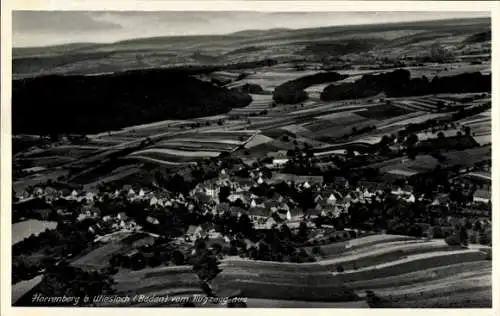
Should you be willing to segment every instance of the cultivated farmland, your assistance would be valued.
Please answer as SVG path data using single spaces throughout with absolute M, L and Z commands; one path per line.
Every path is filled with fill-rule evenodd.
M 352 245 L 346 248 L 346 243 L 334 244 L 330 246 L 322 246 L 325 257 L 314 263 L 299 264 L 252 261 L 240 259 L 228 259 L 222 263 L 223 271 L 217 280 L 218 287 L 235 287 L 241 289 L 245 295 L 270 299 L 296 299 L 300 296 L 313 300 L 344 301 L 360 300 L 356 294 L 368 290 L 388 294 L 394 288 L 412 285 L 417 293 L 429 291 L 429 296 L 439 284 L 447 284 L 449 278 L 458 273 L 468 273 L 471 265 L 475 265 L 487 270 L 491 263 L 485 260 L 485 256 L 480 249 L 463 250 L 448 246 L 441 240 L 424 241 L 401 236 L 379 239 L 373 236 L 352 240 Z M 344 272 L 338 273 L 335 268 L 341 264 L 344 268 Z M 470 290 L 475 288 L 474 284 L 460 285 Z M 418 288 L 420 282 L 422 282 L 422 288 Z M 445 293 L 453 297 L 454 293 Z

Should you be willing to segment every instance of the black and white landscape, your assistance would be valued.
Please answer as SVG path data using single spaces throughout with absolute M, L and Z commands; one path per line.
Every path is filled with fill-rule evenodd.
M 320 13 L 206 12 L 19 12 L 13 12 L 12 149 L 12 304 L 17 306 L 178 307 L 270 307 L 389 308 L 492 307 L 491 102 L 491 20 L 488 12 L 334 12 Z

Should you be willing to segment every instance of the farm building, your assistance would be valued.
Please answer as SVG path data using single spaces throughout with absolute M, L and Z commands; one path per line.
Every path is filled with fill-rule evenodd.
M 487 204 L 491 202 L 491 191 L 483 190 L 480 189 L 475 191 L 473 197 L 473 201 L 477 203 L 485 203 Z
M 255 220 L 263 219 L 264 218 L 268 218 L 271 214 L 270 210 L 265 208 L 266 207 L 259 206 L 261 207 L 258 206 L 254 207 L 250 207 L 249 211 L 248 209 L 248 214 L 250 218 L 250 219 Z

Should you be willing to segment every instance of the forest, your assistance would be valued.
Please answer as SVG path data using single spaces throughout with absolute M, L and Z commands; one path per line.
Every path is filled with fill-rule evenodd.
M 440 77 L 436 76 L 431 80 L 425 77 L 419 78 L 412 78 L 409 70 L 399 69 L 392 72 L 375 75 L 369 74 L 365 75 L 353 83 L 345 83 L 338 85 L 332 84 L 326 87 L 321 94 L 321 100 L 326 101 L 360 98 L 371 97 L 383 92 L 389 97 L 399 97 L 446 93 L 491 92 L 491 75 L 484 75 L 479 72 L 469 73 L 465 73 L 453 76 Z
M 13 109 L 12 118 L 13 134 L 21 133 L 43 135 L 67 133 L 86 134 L 114 130 L 128 126 L 169 119 L 183 119 L 221 114 L 230 111 L 232 107 L 242 107 L 248 105 L 253 99 L 247 94 L 230 90 L 190 77 L 183 71 L 157 70 L 132 71 L 98 76 L 64 76 L 52 75 L 14 81 L 12 99 Z

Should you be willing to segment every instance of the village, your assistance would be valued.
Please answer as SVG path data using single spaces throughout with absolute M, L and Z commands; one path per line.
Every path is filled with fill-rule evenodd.
M 51 187 L 36 187 L 17 196 L 13 206 L 14 214 L 19 216 L 19 222 L 28 219 L 55 222 L 58 230 L 62 224 L 77 227 L 87 238 L 88 244 L 81 247 L 88 250 L 80 254 L 72 253 L 63 255 L 74 265 L 84 269 L 102 270 L 111 264 L 136 269 L 163 264 L 183 264 L 194 251 L 197 240 L 203 240 L 210 246 L 216 248 L 221 257 L 235 255 L 250 258 L 249 249 L 258 247 L 263 235 L 254 233 L 287 229 L 307 236 L 296 243 L 302 246 L 317 246 L 379 232 L 397 233 L 429 238 L 445 238 L 454 233 L 458 224 L 468 225 L 471 244 L 480 242 L 479 232 L 491 231 L 491 186 L 481 188 L 463 176 L 449 181 L 451 190 L 447 193 L 437 191 L 433 197 L 417 193 L 410 184 L 399 185 L 362 180 L 354 184 L 344 177 L 336 177 L 332 183 L 325 183 L 322 176 L 302 176 L 277 172 L 281 166 L 279 158 L 274 160 L 275 171 L 264 166 L 256 168 L 244 165 L 235 166 L 230 170 L 222 169 L 217 177 L 197 184 L 187 195 L 158 188 L 154 190 L 127 185 L 110 191 L 87 192 L 80 190 L 57 190 Z M 381 224 L 375 215 L 379 209 L 391 210 L 395 208 L 418 209 L 421 214 L 412 213 L 413 219 L 401 219 L 402 214 L 390 214 L 394 219 L 411 223 L 410 228 L 402 229 Z M 32 235 L 29 239 L 41 239 L 48 230 L 36 237 Z M 246 246 L 238 248 L 242 239 Z M 480 238 L 491 240 L 491 236 Z

